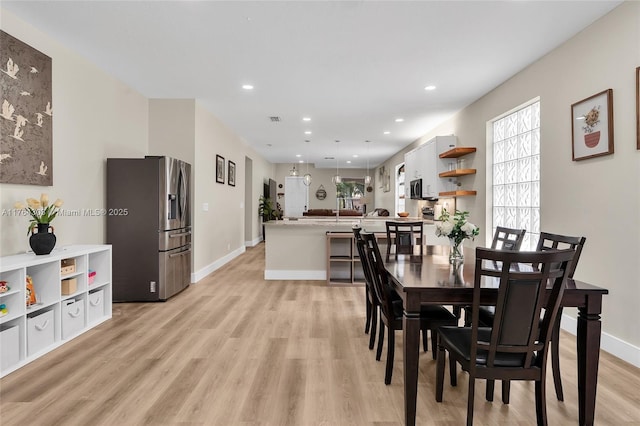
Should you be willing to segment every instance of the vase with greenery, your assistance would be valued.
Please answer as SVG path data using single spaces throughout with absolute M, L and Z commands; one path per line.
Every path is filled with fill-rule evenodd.
M 14 207 L 17 209 L 24 209 L 31 217 L 27 230 L 27 234 L 31 233 L 29 240 L 30 245 L 34 253 L 38 255 L 49 254 L 54 248 L 56 241 L 56 237 L 50 224 L 58 214 L 63 202 L 60 198 L 50 205 L 48 195 L 43 193 L 39 200 L 32 198 L 28 198 L 25 205 L 21 202 L 17 202 Z
M 464 240 L 468 238 L 473 240 L 479 233 L 479 229 L 472 223 L 468 221 L 469 212 L 463 212 L 456 210 L 453 216 L 444 208 L 436 226 L 436 236 L 447 236 L 450 240 L 450 248 L 449 263 L 455 266 L 462 264 L 464 260 L 461 245 Z

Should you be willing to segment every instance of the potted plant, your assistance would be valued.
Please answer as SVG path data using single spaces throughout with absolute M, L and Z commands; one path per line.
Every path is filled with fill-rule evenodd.
M 258 214 L 262 217 L 263 221 L 262 229 L 263 241 L 265 238 L 265 231 L 264 222 L 271 220 L 277 219 L 278 215 L 278 212 L 274 206 L 272 200 L 268 197 L 261 196 L 259 200 L 259 205 Z
M 24 209 L 31 217 L 26 234 L 32 233 L 29 239 L 30 246 L 36 255 L 45 255 L 50 253 L 53 249 L 56 242 L 56 238 L 53 227 L 49 225 L 58 214 L 63 201 L 58 199 L 50 205 L 48 195 L 43 193 L 40 199 L 28 198 L 25 204 L 18 202 L 13 206 L 17 209 Z
M 259 207 L 258 212 L 265 222 L 271 220 L 277 219 L 277 211 L 274 206 L 272 200 L 268 197 L 261 196 L 259 200 Z

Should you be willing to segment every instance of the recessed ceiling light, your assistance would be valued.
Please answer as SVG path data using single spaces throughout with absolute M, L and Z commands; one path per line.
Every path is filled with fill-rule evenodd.
M 358 158 L 358 154 L 354 154 L 353 157 L 354 158 Z
M 296 154 L 296 157 L 299 158 L 303 155 L 300 154 Z
M 313 133 L 310 131 L 305 131 L 304 133 L 308 135 Z
M 299 163 L 304 163 L 304 160 L 299 160 Z
M 250 90 L 254 89 L 254 86 L 249 84 L 246 84 L 242 85 L 242 88 L 246 90 Z
M 349 160 L 346 161 L 347 164 L 351 164 L 351 161 Z
M 390 131 L 384 131 L 383 133 L 386 135 L 390 134 Z
M 402 122 L 405 120 L 402 118 L 397 118 L 396 117 L 395 122 Z
M 302 120 L 307 122 L 312 120 L 311 119 L 310 117 L 303 117 L 303 118 Z
M 428 91 L 435 90 L 436 88 L 437 87 L 433 85 L 429 85 L 424 88 L 424 89 Z

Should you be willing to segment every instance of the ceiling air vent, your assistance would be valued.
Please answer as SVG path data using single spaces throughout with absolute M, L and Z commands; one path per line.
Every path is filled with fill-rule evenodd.
M 269 118 L 271 122 L 278 122 L 282 121 L 280 117 L 278 116 L 270 116 Z

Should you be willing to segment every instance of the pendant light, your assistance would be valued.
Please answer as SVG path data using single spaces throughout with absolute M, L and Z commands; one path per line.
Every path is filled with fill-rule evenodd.
M 332 182 L 336 185 L 342 183 L 342 179 L 340 175 L 339 174 L 339 158 L 338 160 L 339 154 L 339 140 L 336 140 L 336 173 L 337 174 L 332 177 Z
M 309 172 L 309 146 L 310 140 L 304 140 L 307 145 L 307 158 L 306 160 L 307 164 L 306 169 L 306 173 L 303 178 L 303 184 L 309 187 L 312 181 L 312 178 Z
M 365 176 L 364 179 L 365 186 L 369 186 L 371 184 L 372 178 L 369 173 L 369 147 L 370 141 L 368 140 L 365 141 L 367 147 L 366 151 L 367 159 L 367 171 Z
M 292 169 L 290 169 L 290 176 L 298 176 L 299 174 L 297 169 L 296 168 L 295 164 L 294 163 Z

